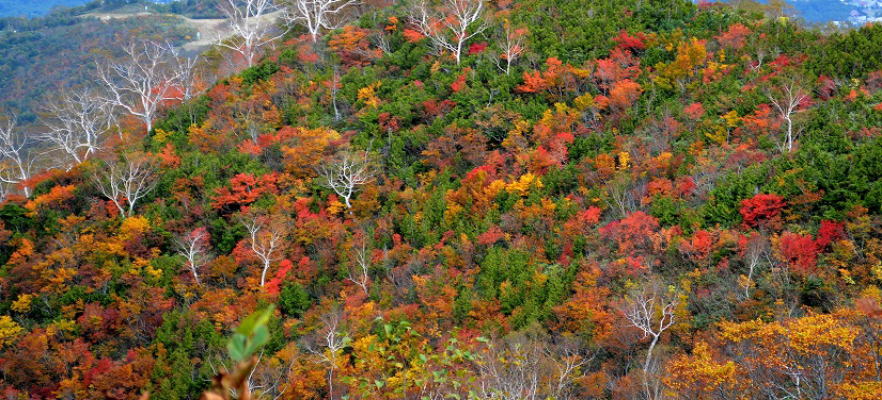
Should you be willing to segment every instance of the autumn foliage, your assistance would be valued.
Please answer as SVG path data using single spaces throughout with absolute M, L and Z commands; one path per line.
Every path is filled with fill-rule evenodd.
M 0 397 L 15 399 L 192 399 L 196 398 L 309 399 L 882 399 L 882 289 L 882 132 L 878 104 L 882 99 L 882 61 L 868 55 L 857 62 L 849 54 L 875 54 L 879 25 L 830 34 L 721 3 L 577 0 L 496 1 L 448 0 L 426 3 L 433 15 L 423 26 L 417 1 L 388 7 L 371 1 L 341 13 L 313 39 L 298 28 L 276 42 L 253 67 L 227 75 L 190 100 L 167 107 L 149 134 L 131 135 L 128 128 L 85 163 L 34 174 L 21 186 L 2 185 L 0 208 Z M 795 135 L 792 151 L 780 151 L 788 123 L 769 96 L 786 92 L 788 81 L 813 94 L 789 123 Z M 119 174 L 131 154 L 149 156 L 149 188 L 128 202 L 136 181 Z M 458 5 L 480 8 L 465 37 L 449 35 Z M 464 38 L 458 59 L 440 41 Z M 218 51 L 207 54 L 205 67 L 229 54 Z M 9 157 L 0 162 L 0 178 L 9 177 Z

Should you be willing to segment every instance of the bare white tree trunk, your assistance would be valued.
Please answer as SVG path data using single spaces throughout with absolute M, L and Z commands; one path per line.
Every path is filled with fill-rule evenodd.
M 262 288 L 265 284 L 267 274 L 273 262 L 279 258 L 282 245 L 287 235 L 289 223 L 288 219 L 280 215 L 242 215 L 241 221 L 249 233 L 248 242 L 250 248 L 256 257 L 260 260 L 262 269 L 261 273 L 260 282 Z
M 487 27 L 484 18 L 484 0 L 443 0 L 439 6 L 431 5 L 425 0 L 420 0 L 413 5 L 410 15 L 411 24 L 423 35 L 429 38 L 432 43 L 437 49 L 450 51 L 454 56 L 457 66 L 461 62 L 463 47 L 467 41 L 483 32 Z
M 354 248 L 354 257 L 353 264 L 348 268 L 349 272 L 348 279 L 361 288 L 366 295 L 369 293 L 369 280 L 370 278 L 369 271 L 371 264 L 371 260 L 370 253 L 367 247 L 367 238 L 362 238 L 361 245 Z
M 35 161 L 29 147 L 31 144 L 29 138 L 26 133 L 17 128 L 16 117 L 14 115 L 6 121 L 5 125 L 0 124 L 0 184 L 8 184 L 20 186 L 26 198 L 30 196 L 30 188 L 23 184 L 31 177 L 33 165 Z M 0 196 L 1 199 L 6 196 Z
M 529 337 L 523 334 L 514 334 L 503 340 L 495 340 L 487 343 L 487 347 L 478 353 L 475 361 L 478 377 L 473 390 L 475 400 L 529 400 L 552 399 L 567 400 L 577 398 L 574 390 L 574 380 L 580 376 L 581 370 L 592 358 L 581 355 L 574 343 L 566 343 L 566 339 L 554 345 L 544 338 Z
M 759 267 L 761 262 L 765 259 L 771 265 L 770 254 L 770 244 L 767 238 L 760 234 L 756 234 L 748 240 L 747 247 L 744 252 L 744 259 L 748 269 L 748 275 L 743 283 L 744 291 L 744 299 L 750 298 L 750 289 L 754 286 L 753 279 L 755 272 Z
M 199 274 L 199 270 L 208 262 L 209 258 L 208 252 L 209 248 L 209 234 L 206 228 L 200 227 L 177 238 L 175 242 L 177 249 L 177 253 L 186 259 L 185 267 L 191 272 L 197 285 L 201 285 Z
M 526 49 L 525 44 L 527 32 L 526 28 L 513 28 L 508 20 L 504 21 L 500 33 L 499 44 L 501 52 L 500 57 L 506 62 L 504 69 L 500 67 L 508 75 L 510 74 L 511 66 L 520 56 Z
M 331 30 L 341 26 L 344 21 L 338 18 L 345 9 L 360 4 L 360 0 L 287 0 L 288 6 L 285 11 L 285 19 L 289 24 L 302 26 L 306 29 L 310 36 L 313 43 L 317 42 L 319 36 L 320 36 L 322 29 Z
M 125 55 L 121 61 L 99 65 L 99 80 L 108 88 L 108 94 L 105 100 L 117 107 L 122 108 L 125 112 L 142 120 L 148 133 L 153 129 L 153 121 L 164 101 L 177 100 L 176 93 L 180 84 L 180 76 L 175 67 L 174 53 L 169 46 L 147 41 L 145 42 L 132 42 L 123 48 Z
M 221 10 L 225 16 L 228 24 L 232 31 L 233 35 L 227 38 L 219 36 L 216 40 L 216 45 L 230 50 L 242 56 L 246 63 L 247 68 L 253 66 L 262 49 L 274 41 L 282 37 L 287 31 L 278 32 L 273 19 L 267 16 L 278 10 L 272 0 L 222 0 L 221 5 Z
M 71 93 L 63 93 L 57 101 L 51 102 L 46 106 L 45 113 L 48 116 L 41 121 L 47 130 L 41 135 L 41 139 L 49 144 L 50 148 L 61 152 L 69 157 L 74 165 L 68 164 L 68 168 L 85 161 L 100 152 L 106 137 L 117 123 L 113 110 L 113 104 L 106 101 L 97 93 L 89 89 L 85 89 Z
M 340 356 L 343 349 L 351 340 L 340 327 L 343 317 L 342 312 L 336 304 L 331 310 L 320 317 L 323 325 L 322 329 L 304 339 L 301 343 L 306 349 L 310 353 L 320 358 L 323 363 L 327 365 L 326 377 L 328 388 L 328 399 L 333 400 L 335 397 L 334 378 Z
M 374 180 L 375 174 L 374 168 L 368 157 L 368 153 L 365 152 L 363 158 L 351 153 L 345 152 L 339 154 L 336 159 L 318 168 L 321 176 L 321 183 L 343 198 L 347 208 L 351 208 L 351 199 L 354 193 L 362 186 Z
M 809 97 L 808 93 L 798 85 L 797 81 L 793 80 L 771 90 L 767 91 L 766 95 L 778 114 L 785 122 L 786 128 L 785 133 L 785 137 L 781 146 L 783 152 L 784 148 L 788 152 L 792 151 L 794 140 L 799 133 L 794 126 L 794 116 L 799 110 L 800 105 Z
M 645 395 L 648 400 L 658 398 L 658 385 L 652 385 L 650 379 L 651 369 L 653 365 L 654 350 L 663 332 L 670 328 L 674 322 L 674 311 L 677 304 L 677 300 L 674 294 L 657 282 L 651 282 L 627 298 L 623 312 L 628 321 L 642 332 L 644 338 L 648 337 L 651 339 L 642 369 Z
M 128 217 L 133 214 L 137 201 L 144 197 L 155 188 L 158 182 L 157 168 L 154 160 L 143 154 L 124 154 L 121 161 L 105 163 L 104 167 L 97 170 L 94 176 L 95 183 L 102 194 L 115 204 L 121 215 Z
M 198 55 L 194 57 L 186 57 L 180 54 L 179 50 L 175 47 L 169 46 L 169 51 L 171 66 L 173 73 L 176 77 L 176 90 L 172 90 L 169 96 L 181 101 L 185 102 L 195 97 L 198 93 L 197 85 L 201 78 L 201 71 L 198 66 L 200 60 Z

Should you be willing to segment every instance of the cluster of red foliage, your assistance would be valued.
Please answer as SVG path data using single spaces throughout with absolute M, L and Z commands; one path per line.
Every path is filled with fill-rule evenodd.
M 240 173 L 230 179 L 230 187 L 223 187 L 216 190 L 216 194 L 213 198 L 212 206 L 216 209 L 232 210 L 240 207 L 249 205 L 265 194 L 274 194 L 278 193 L 278 189 L 277 185 L 278 177 L 278 173 L 270 173 L 258 177 L 252 174 Z
M 743 200 L 739 211 L 743 220 L 743 224 L 747 227 L 774 227 L 780 225 L 781 221 L 780 217 L 782 211 L 787 204 L 782 197 L 775 194 L 758 194 L 751 198 Z

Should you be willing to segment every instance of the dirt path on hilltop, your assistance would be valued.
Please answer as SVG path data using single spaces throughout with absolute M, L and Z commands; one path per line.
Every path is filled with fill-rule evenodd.
M 180 47 L 186 51 L 199 51 L 215 43 L 219 38 L 226 39 L 232 35 L 232 31 L 226 23 L 226 19 L 194 19 L 179 15 L 173 14 L 165 14 L 181 19 L 183 24 L 196 30 L 197 35 Z M 85 17 L 89 16 L 98 18 L 102 20 L 134 18 L 158 14 L 149 12 L 138 12 L 134 13 L 91 13 L 82 15 Z M 261 23 L 274 23 L 281 15 L 282 11 L 277 11 L 261 17 Z

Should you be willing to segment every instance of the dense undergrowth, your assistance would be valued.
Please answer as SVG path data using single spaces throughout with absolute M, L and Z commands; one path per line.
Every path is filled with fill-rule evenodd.
M 258 65 L 219 82 L 196 100 L 170 108 L 151 133 L 117 145 L 115 154 L 142 152 L 158 166 L 156 187 L 125 218 L 97 187 L 94 177 L 106 164 L 96 161 L 41 176 L 30 199 L 10 198 L 1 207 L 0 387 L 7 398 L 129 399 L 149 390 L 152 399 L 196 399 L 226 362 L 225 338 L 242 317 L 271 302 L 278 306 L 252 380 L 255 396 L 286 399 L 745 398 L 876 399 L 882 395 L 882 234 L 882 32 L 880 25 L 825 36 L 784 19 L 768 19 L 719 6 L 667 0 L 524 0 L 488 3 L 488 30 L 470 40 L 461 63 L 436 49 L 409 24 L 405 5 L 371 9 L 352 24 L 324 35 L 317 44 L 293 33 Z M 363 168 L 365 177 L 349 200 L 325 181 L 344 158 Z M 188 261 L 175 243 L 188 238 L 203 252 Z M 506 39 L 521 41 L 517 57 L 500 58 Z

